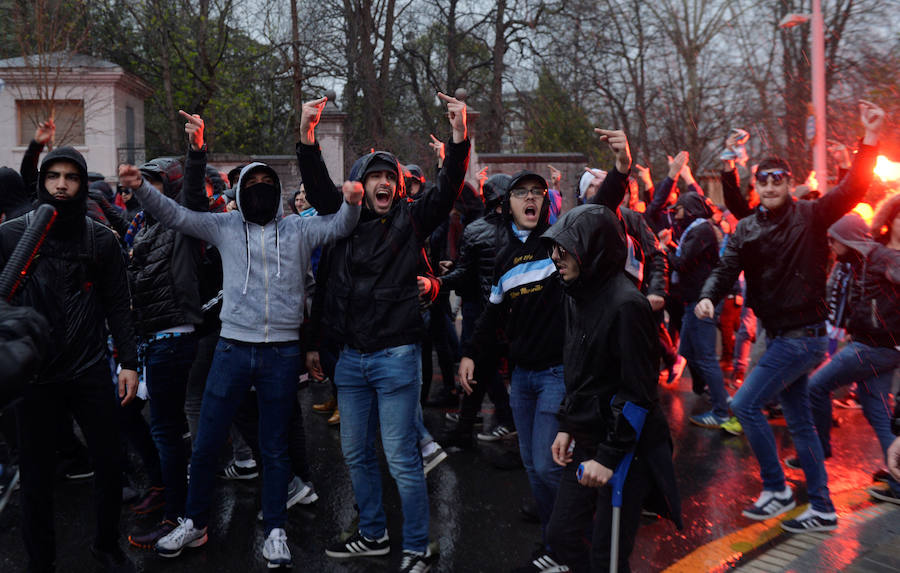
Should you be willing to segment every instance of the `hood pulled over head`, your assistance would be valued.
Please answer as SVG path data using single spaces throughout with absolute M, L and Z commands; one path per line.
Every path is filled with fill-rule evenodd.
M 158 181 L 162 182 L 163 187 L 162 191 L 164 195 L 171 199 L 175 200 L 181 190 L 183 181 L 183 168 L 181 162 L 178 158 L 170 157 L 160 157 L 152 160 L 140 166 L 139 169 L 144 177 L 152 181 Z
M 255 162 L 247 165 L 242 169 L 234 191 L 236 204 L 245 222 L 253 223 L 263 226 L 270 222 L 282 213 L 281 188 L 280 180 L 275 170 L 265 164 L 259 162 Z M 258 182 L 248 186 L 247 181 L 250 175 L 261 171 L 269 175 L 275 184 Z
M 694 192 L 681 193 L 676 203 L 676 207 L 680 206 L 684 208 L 684 219 L 681 226 L 686 226 L 697 219 L 704 219 L 712 217 L 713 211 L 707 199 Z
M 575 282 L 588 286 L 600 285 L 618 272 L 623 272 L 627 254 L 627 246 L 623 226 L 617 215 L 605 206 L 589 204 L 576 207 L 565 213 L 540 237 L 546 242 L 549 251 L 553 244 L 557 244 L 574 256 L 580 267 L 580 274 Z
M 38 198 L 40 203 L 52 205 L 57 211 L 57 218 L 51 233 L 55 235 L 64 234 L 68 231 L 80 231 L 87 211 L 88 188 L 87 165 L 83 156 L 71 146 L 63 146 L 50 151 L 41 162 L 38 180 Z M 54 198 L 45 188 L 45 182 L 48 169 L 51 165 L 60 161 L 64 161 L 74 165 L 79 173 L 80 181 L 80 187 L 75 197 L 67 200 Z
M 485 207 L 486 211 L 493 211 L 503 200 L 509 188 L 509 184 L 512 180 L 512 176 L 502 173 L 498 173 L 489 177 L 485 182 L 482 189 L 484 197 Z
M 371 173 L 382 171 L 392 172 L 396 177 L 396 190 L 392 200 L 392 207 L 397 198 L 401 198 L 406 196 L 405 180 L 403 176 L 404 172 L 398 160 L 392 153 L 385 151 L 375 151 L 361 157 L 353 164 L 350 174 L 350 180 L 360 182 L 365 186 L 366 177 Z M 364 201 L 364 207 L 369 208 Z
M 26 211 L 30 208 L 30 204 L 29 195 L 24 180 L 17 170 L 7 167 L 0 167 L 0 216 L 6 214 L 7 218 L 13 218 Z
M 864 257 L 869 254 L 875 245 L 867 225 L 860 215 L 854 212 L 850 212 L 842 217 L 830 227 L 827 232 L 830 238 L 843 244 Z

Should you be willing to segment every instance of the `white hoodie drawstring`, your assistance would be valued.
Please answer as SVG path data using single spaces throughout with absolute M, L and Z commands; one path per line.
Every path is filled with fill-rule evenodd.
M 277 265 L 277 272 L 276 276 L 280 278 L 280 248 L 278 228 L 278 222 L 276 218 L 275 225 L 276 223 L 275 232 L 276 247 Z
M 248 226 L 246 222 L 244 223 L 245 233 L 245 243 L 247 247 L 247 269 L 245 278 L 245 282 L 242 293 L 244 295 L 246 295 L 249 281 L 250 269 L 250 256 L 249 233 Z

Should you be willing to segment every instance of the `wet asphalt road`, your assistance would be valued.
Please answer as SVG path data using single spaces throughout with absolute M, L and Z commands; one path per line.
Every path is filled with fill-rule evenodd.
M 660 571 L 700 546 L 752 524 L 739 513 L 759 492 L 758 468 L 745 438 L 690 426 L 688 416 L 709 409 L 705 399 L 690 393 L 690 381 L 684 378 L 675 389 L 660 389 L 676 442 L 675 463 L 682 495 L 685 529 L 679 533 L 669 522 L 644 520 L 631 561 L 634 571 Z M 427 477 L 431 506 L 431 539 L 441 547 L 433 572 L 500 572 L 527 563 L 539 535 L 539 526 L 522 520 L 519 505 L 530 496 L 524 469 L 499 469 L 494 463 L 515 453 L 515 439 L 495 445 L 481 443 L 473 450 L 456 451 Z M 341 561 L 325 557 L 324 546 L 352 520 L 353 502 L 349 477 L 340 455 L 338 431 L 325 425 L 325 417 L 312 413 L 309 404 L 328 395 L 327 387 L 315 385 L 302 392 L 313 480 L 320 498 L 313 506 L 296 506 L 290 510 L 287 530 L 296 571 L 377 572 L 396 570 L 399 566 L 401 516 L 398 496 L 382 460 L 384 490 L 393 551 L 390 557 Z M 245 572 L 267 570 L 260 552 L 264 534 L 255 514 L 259 508 L 256 482 L 222 482 L 216 493 L 208 545 L 198 549 L 188 549 L 178 559 L 163 559 L 152 553 L 127 550 L 140 572 Z M 92 572 L 96 570 L 88 551 L 93 531 L 93 512 L 90 482 L 58 484 L 55 494 L 58 572 Z M 883 465 L 875 438 L 860 410 L 836 410 L 842 425 L 833 435 L 835 456 L 827 465 L 832 493 L 859 489 L 869 484 L 871 472 Z M 26 558 L 20 534 L 21 507 L 17 493 L 0 517 L 0 572 L 23 571 Z M 122 519 L 123 547 L 127 547 L 126 534 L 152 526 L 154 519 L 135 515 L 123 507 Z M 782 420 L 773 422 L 782 458 L 793 454 L 791 440 Z M 802 472 L 787 470 L 787 476 L 800 505 L 806 501 Z M 426 424 L 438 436 L 444 425 L 442 409 L 426 409 Z

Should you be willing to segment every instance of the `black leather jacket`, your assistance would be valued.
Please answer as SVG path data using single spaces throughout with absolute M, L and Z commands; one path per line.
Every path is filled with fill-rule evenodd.
M 504 217 L 498 213 L 491 213 L 471 223 L 465 228 L 461 241 L 458 260 L 455 267 L 446 275 L 439 278 L 443 290 L 454 290 L 465 300 L 477 300 L 487 305 L 492 285 L 496 254 L 504 249 L 508 242 L 508 234 L 505 228 Z
M 826 237 L 828 228 L 863 198 L 872 179 L 877 150 L 874 146 L 861 145 L 850 171 L 840 184 L 815 201 L 792 201 L 775 212 L 759 208 L 752 214 L 740 220 L 734 234 L 729 238 L 723 257 L 704 284 L 698 299 L 709 298 L 715 305 L 730 290 L 742 269 L 745 274 L 747 293 L 746 302 L 759 318 L 766 330 L 775 331 L 797 328 L 824 321 L 826 317 L 825 290 L 829 253 Z
M 322 336 L 339 341 L 363 352 L 372 352 L 391 347 L 420 342 L 425 332 L 418 301 L 417 273 L 420 267 L 422 246 L 431 233 L 447 218 L 462 187 L 469 157 L 469 140 L 457 144 L 449 141 L 446 145 L 447 156 L 436 187 L 414 202 L 397 197 L 388 213 L 381 217 L 365 208 L 353 235 L 336 242 L 329 250 L 327 286 L 322 314 Z M 297 151 L 301 174 L 310 204 L 321 214 L 329 214 L 337 211 L 344 198 L 330 178 L 318 147 L 298 144 Z M 363 165 L 359 173 L 366 172 Z

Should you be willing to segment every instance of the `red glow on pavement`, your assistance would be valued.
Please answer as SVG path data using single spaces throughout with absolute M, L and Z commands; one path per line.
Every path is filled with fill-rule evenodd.
M 874 169 L 874 174 L 885 182 L 896 181 L 900 180 L 900 163 L 890 161 L 887 157 L 880 155 L 877 158 L 876 165 Z

